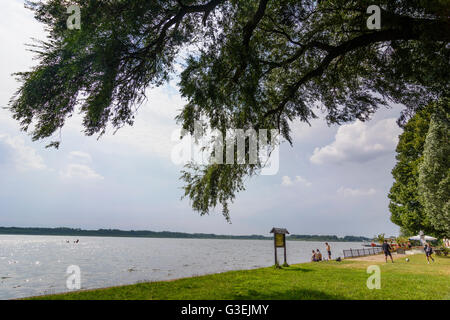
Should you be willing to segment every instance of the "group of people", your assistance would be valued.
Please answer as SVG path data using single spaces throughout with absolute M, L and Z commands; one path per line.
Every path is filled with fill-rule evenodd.
M 79 243 L 79 239 L 78 239 L 73 242 L 75 243 Z M 70 243 L 70 241 L 68 240 L 66 240 L 66 243 Z
M 316 251 L 314 250 L 312 250 L 312 254 L 311 261 L 316 262 L 324 260 L 322 254 L 319 249 L 316 249 Z M 327 243 L 325 243 L 326 248 L 328 255 L 328 260 L 331 260 L 331 248 L 329 244 Z
M 385 256 L 385 260 L 387 263 L 387 257 L 389 256 L 392 263 L 394 263 L 391 253 L 392 248 L 391 247 L 387 241 L 388 240 L 384 240 L 384 244 L 383 242 L 382 247 Z M 424 249 L 426 256 L 428 264 L 430 264 L 430 259 L 431 259 L 433 263 L 435 261 L 432 255 L 433 253 L 433 251 L 432 246 L 425 242 L 424 247 Z M 410 243 L 409 244 L 409 248 L 411 248 Z
M 385 261 L 387 262 L 388 257 L 390 257 L 391 262 L 394 263 L 391 253 L 392 249 L 391 245 L 386 241 L 388 240 L 384 240 L 383 244 L 381 246 L 385 256 Z M 433 263 L 435 261 L 432 255 L 433 254 L 433 250 L 430 244 L 425 243 L 424 248 L 424 249 L 428 263 L 429 265 L 431 259 Z M 322 254 L 319 249 L 315 249 L 317 250 L 312 250 L 312 254 L 311 261 L 316 262 L 324 260 Z M 329 244 L 325 243 L 327 254 L 328 252 L 328 260 L 331 260 L 331 248 Z M 411 248 L 411 245 L 408 241 L 408 247 Z

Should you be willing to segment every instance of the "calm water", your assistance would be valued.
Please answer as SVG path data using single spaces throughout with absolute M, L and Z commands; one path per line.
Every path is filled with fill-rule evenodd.
M 95 288 L 149 281 L 164 280 L 241 269 L 251 269 L 273 265 L 273 242 L 261 240 L 230 240 L 184 239 L 126 238 L 88 237 L 31 236 L 0 235 L 0 299 L 6 299 L 69 291 L 66 287 L 67 267 L 71 265 L 79 265 L 81 272 L 81 289 Z M 324 243 L 316 242 L 287 241 L 288 263 L 297 263 L 309 261 L 311 250 L 318 248 L 325 254 Z M 333 257 L 342 256 L 342 249 L 361 248 L 361 243 L 348 243 L 330 243 L 333 253 Z M 72 243 L 76 239 L 81 239 L 78 244 Z M 282 249 L 279 249 L 279 257 L 282 257 Z

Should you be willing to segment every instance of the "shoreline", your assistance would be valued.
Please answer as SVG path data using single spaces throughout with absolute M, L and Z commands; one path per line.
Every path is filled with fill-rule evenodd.
M 220 275 L 225 274 L 230 272 L 249 271 L 270 268 L 274 268 L 274 264 L 273 266 L 244 269 L 229 270 L 221 272 L 217 272 L 201 274 L 192 276 L 182 277 L 172 279 L 149 281 L 139 281 L 135 283 L 117 285 L 88 289 L 83 289 L 71 291 L 57 293 L 51 294 L 47 294 L 32 296 L 25 297 L 21 298 L 9 299 L 7 300 L 23 300 L 37 298 L 45 296 L 58 295 L 62 295 L 70 293 L 80 293 L 101 290 L 117 288 L 142 284 L 159 283 L 172 282 L 182 280 L 193 279 L 201 277 L 209 276 L 214 275 Z M 317 262 L 302 262 L 300 263 L 296 263 L 289 266 L 300 266 L 306 264 L 313 263 Z M 326 263 L 330 261 L 320 261 Z
M 1 265 L 0 274 L 11 278 L 4 281 L 0 295 L 2 299 L 11 299 L 66 292 L 67 268 L 72 265 L 79 266 L 81 273 L 81 289 L 92 289 L 131 284 L 147 281 L 160 281 L 239 270 L 251 270 L 274 265 L 273 242 L 246 241 L 198 240 L 182 240 L 114 238 L 80 238 L 79 244 L 73 244 L 73 238 L 56 237 L 2 236 L 0 242 L 5 248 L 6 263 Z M 293 264 L 309 262 L 311 249 L 322 248 L 321 242 L 292 241 L 287 243 L 288 263 Z M 360 243 L 331 243 L 335 257 L 342 256 L 342 250 L 350 248 L 361 248 Z M 20 266 L 21 273 L 13 272 Z M 64 243 L 66 239 L 71 239 L 70 243 Z
M 14 300 L 71 299 L 91 299 L 176 300 L 194 300 L 198 299 L 215 300 L 254 299 L 279 299 L 276 295 L 272 296 L 265 292 L 275 286 L 279 289 L 286 290 L 285 299 L 298 298 L 291 295 L 291 291 L 299 290 L 298 286 L 303 287 L 299 294 L 305 291 L 305 299 L 386 299 L 420 299 L 425 295 L 437 299 L 446 298 L 445 293 L 439 294 L 439 287 L 444 291 L 450 288 L 449 268 L 450 264 L 450 258 L 444 257 L 435 257 L 436 263 L 427 266 L 424 256 L 420 254 L 407 255 L 411 262 L 407 262 L 402 259 L 405 255 L 392 254 L 396 263 L 384 262 L 384 254 L 372 256 L 345 259 L 341 262 L 331 261 L 298 263 L 281 269 L 268 267 L 244 270 L 239 270 L 173 279 L 89 289 L 20 298 Z M 367 290 L 365 286 L 367 278 L 366 268 L 374 263 L 385 271 L 382 281 L 389 291 Z M 252 295 L 240 295 L 241 291 L 252 292 Z M 419 287 L 424 290 L 418 292 Z M 422 287 L 425 280 L 426 286 Z M 385 296 L 386 292 L 390 295 Z

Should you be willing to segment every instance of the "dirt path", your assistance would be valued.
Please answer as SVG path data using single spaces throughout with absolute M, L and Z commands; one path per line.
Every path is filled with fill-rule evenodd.
M 385 257 L 383 253 L 381 254 L 380 254 L 369 256 L 352 258 L 344 259 L 347 260 L 359 261 L 376 262 L 383 262 L 385 261 Z M 397 255 L 396 253 L 392 253 L 392 256 L 394 260 L 408 257 L 408 255 L 404 254 Z M 390 259 L 388 256 L 388 261 L 390 261 Z

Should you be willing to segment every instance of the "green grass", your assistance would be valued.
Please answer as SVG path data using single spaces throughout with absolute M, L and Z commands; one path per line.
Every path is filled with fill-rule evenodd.
M 171 300 L 182 299 L 223 299 L 227 300 L 236 299 L 390 299 L 450 299 L 450 257 L 436 257 L 436 262 L 430 265 L 426 264 L 425 255 L 419 255 L 409 256 L 411 262 L 406 262 L 404 258 L 396 260 L 394 264 L 390 263 L 377 263 L 381 269 L 381 289 L 368 290 L 366 283 L 369 276 L 366 271 L 368 266 L 375 263 L 355 261 L 308 263 L 296 265 L 281 269 L 276 269 L 272 267 L 252 270 L 235 271 L 169 281 L 144 283 L 101 289 L 73 292 L 64 294 L 34 297 L 30 299 L 113 299 L 167 299 Z

